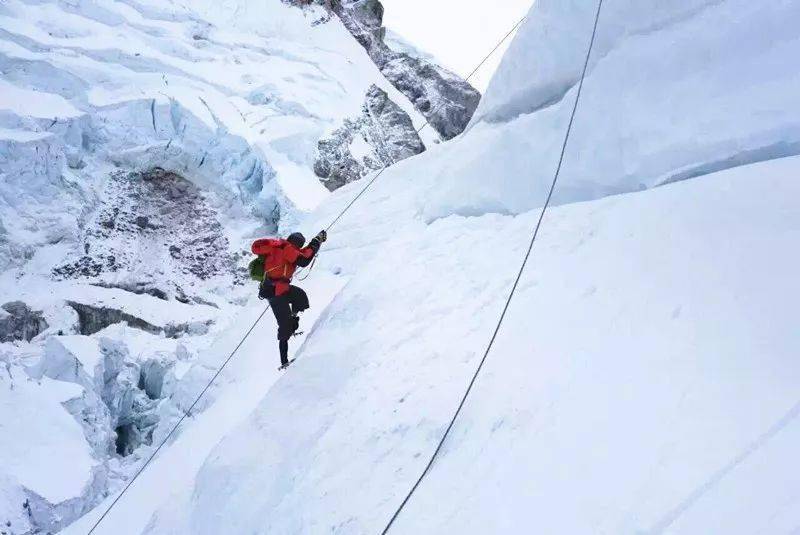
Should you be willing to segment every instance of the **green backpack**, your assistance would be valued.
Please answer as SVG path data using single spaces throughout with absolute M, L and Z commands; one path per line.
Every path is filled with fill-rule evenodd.
M 261 255 L 258 256 L 249 263 L 249 268 L 250 278 L 255 281 L 260 282 L 264 280 L 265 273 L 264 272 L 265 260 L 265 256 Z

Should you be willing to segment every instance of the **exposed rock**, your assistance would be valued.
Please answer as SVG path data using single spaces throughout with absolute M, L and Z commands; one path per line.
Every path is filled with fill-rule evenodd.
M 75 310 L 78 315 L 78 330 L 81 335 L 92 335 L 111 325 L 124 322 L 130 326 L 157 335 L 162 334 L 168 338 L 177 338 L 183 335 L 201 335 L 206 334 L 213 322 L 209 320 L 204 322 L 199 321 L 177 324 L 167 324 L 163 326 L 156 326 L 140 318 L 127 313 L 121 310 L 108 307 L 91 305 L 72 301 L 66 303 Z
M 79 321 L 79 332 L 83 335 L 91 335 L 100 331 L 113 324 L 125 322 L 130 326 L 154 334 L 160 334 L 164 330 L 144 320 L 126 313 L 120 310 L 106 307 L 101 307 L 70 301 L 67 304 L 77 312 Z
M 138 226 L 143 229 L 147 229 L 149 226 L 149 221 L 148 217 L 144 216 L 137 216 L 135 221 L 137 225 Z
M 406 53 L 392 50 L 384 43 L 385 29 L 382 25 L 383 7 L 379 0 L 333 0 L 331 4 L 332 9 L 348 30 L 366 50 L 385 77 L 413 103 L 416 109 L 426 117 L 433 128 L 445 139 L 450 139 L 461 133 L 467 126 L 480 100 L 480 93 L 457 75 L 423 58 L 413 57 Z
M 128 282 L 118 283 L 99 282 L 92 284 L 99 287 L 119 289 L 139 295 L 150 295 L 161 300 L 169 300 L 169 295 L 165 291 L 152 285 L 151 283 Z
M 178 338 L 184 335 L 196 336 L 200 336 L 208 333 L 210 326 L 214 323 L 210 320 L 204 322 L 199 321 L 177 324 L 167 324 L 163 329 L 164 335 L 168 338 Z
M 342 126 L 333 132 L 330 137 L 320 140 L 318 144 L 318 153 L 314 169 L 328 189 L 332 191 L 348 183 L 359 179 L 369 172 L 377 170 L 424 151 L 425 146 L 417 133 L 409 116 L 379 88 L 373 84 L 367 92 L 361 115 L 354 119 L 347 119 Z
M 426 117 L 432 127 L 446 140 L 453 138 L 465 129 L 477 107 L 481 97 L 480 93 L 462 78 L 427 59 L 391 49 L 385 42 L 386 30 L 382 24 L 384 10 L 380 0 L 282 0 L 288 4 L 304 7 L 314 4 L 323 5 L 337 15 L 346 28 L 367 51 L 372 60 L 386 78 L 413 103 L 416 109 Z
M 84 228 L 82 255 L 54 269 L 53 274 L 59 279 L 82 278 L 95 279 L 93 284 L 120 288 L 137 293 L 148 293 L 162 299 L 176 298 L 179 281 L 189 279 L 207 280 L 220 276 L 236 282 L 241 277 L 237 268 L 237 259 L 233 254 L 215 209 L 207 194 L 183 177 L 159 168 L 143 173 L 115 172 L 109 177 L 100 207 Z M 158 271 L 151 268 L 156 264 L 162 267 Z
M 2 305 L 0 315 L 0 342 L 6 342 L 16 340 L 24 340 L 29 341 L 46 329 L 48 325 L 43 316 L 41 311 L 33 311 L 24 303 L 20 301 L 14 301 Z

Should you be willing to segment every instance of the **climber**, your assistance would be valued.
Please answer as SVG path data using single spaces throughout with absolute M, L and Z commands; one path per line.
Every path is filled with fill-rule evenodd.
M 300 288 L 291 284 L 291 280 L 297 267 L 305 267 L 309 265 L 327 238 L 327 233 L 323 230 L 304 247 L 305 237 L 299 232 L 292 233 L 286 240 L 267 238 L 256 240 L 251 246 L 252 251 L 257 257 L 250 265 L 251 277 L 260 281 L 259 298 L 268 300 L 277 322 L 281 369 L 285 368 L 291 363 L 288 358 L 288 341 L 299 329 L 299 313 L 310 307 L 307 294 Z

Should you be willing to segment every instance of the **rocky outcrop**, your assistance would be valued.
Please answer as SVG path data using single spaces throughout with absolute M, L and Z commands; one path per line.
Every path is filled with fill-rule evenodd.
M 315 162 L 314 170 L 328 189 L 332 191 L 346 184 L 359 179 L 368 173 L 377 170 L 424 151 L 425 147 L 413 125 L 411 118 L 379 88 L 373 84 L 367 92 L 361 115 L 355 118 L 345 120 L 344 124 L 328 137 L 319 141 L 317 158 Z
M 183 177 L 160 168 L 154 168 L 146 172 L 113 172 L 106 183 L 99 208 L 86 224 L 82 236 L 82 250 L 67 263 L 55 268 L 52 273 L 59 279 L 89 278 L 98 286 L 115 287 L 138 293 L 146 293 L 161 299 L 189 299 L 179 284 L 218 278 L 239 284 L 242 278 L 237 266 L 239 258 L 233 251 L 220 223 L 218 214 L 208 194 Z M 160 269 L 154 270 L 151 265 L 159 265 Z
M 89 336 L 96 333 L 111 325 L 118 323 L 126 323 L 130 326 L 153 334 L 159 334 L 163 331 L 158 327 L 142 319 L 126 313 L 120 310 L 107 307 L 102 307 L 69 301 L 68 305 L 74 309 L 78 316 L 78 330 L 80 334 Z
M 131 327 L 153 334 L 165 336 L 169 338 L 177 338 L 183 335 L 201 335 L 206 334 L 211 324 L 211 320 L 204 322 L 200 321 L 177 324 L 170 323 L 163 326 L 156 326 L 141 318 L 137 317 L 115 308 L 68 301 L 67 304 L 78 314 L 78 332 L 83 335 L 92 335 L 111 325 L 119 323 L 126 323 Z
M 450 139 L 461 133 L 467 126 L 480 100 L 480 93 L 467 82 L 451 72 L 423 58 L 414 57 L 406 53 L 392 50 L 384 41 L 385 29 L 382 25 L 383 7 L 379 0 L 333 0 L 330 6 L 348 30 L 367 51 L 370 57 L 388 80 L 412 102 L 417 110 L 426 117 L 432 127 L 445 139 Z
M 31 310 L 24 302 L 18 301 L 13 301 L 0 306 L 0 342 L 6 342 L 16 340 L 21 340 L 30 341 L 49 326 L 43 317 L 42 312 Z

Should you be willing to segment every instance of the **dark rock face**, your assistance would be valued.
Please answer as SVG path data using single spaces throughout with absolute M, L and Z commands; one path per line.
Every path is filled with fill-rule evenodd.
M 22 340 L 29 341 L 46 329 L 48 325 L 40 311 L 33 311 L 24 303 L 20 301 L 15 301 L 4 304 L 1 308 L 6 313 L 0 313 L 0 342 L 7 342 L 15 340 Z
M 169 300 L 168 294 L 163 290 L 151 285 L 133 282 L 125 283 L 111 283 L 100 281 L 102 282 L 92 283 L 96 286 L 106 288 L 115 288 L 119 289 L 140 295 L 150 295 L 161 300 Z
M 82 254 L 66 264 L 55 268 L 52 273 L 58 279 L 89 278 L 97 285 L 115 287 L 138 293 L 147 293 L 162 299 L 185 297 L 178 281 L 205 280 L 220 276 L 233 278 L 236 283 L 241 277 L 237 268 L 238 259 L 232 251 L 216 212 L 204 193 L 198 187 L 177 174 L 156 168 L 144 173 L 117 172 L 110 176 L 99 209 L 87 223 L 84 229 Z
M 104 307 L 100 307 L 69 301 L 68 304 L 75 310 L 78 315 L 78 327 L 80 334 L 89 336 L 94 334 L 113 324 L 125 322 L 130 326 L 154 334 L 160 334 L 163 330 L 141 319 L 126 313 L 120 310 Z
M 379 88 L 373 85 L 368 90 L 360 117 L 345 120 L 344 124 L 329 137 L 318 141 L 318 154 L 314 169 L 328 189 L 332 191 L 346 184 L 359 179 L 368 173 L 393 164 L 401 160 L 424 151 L 425 146 L 417 133 L 409 116 Z
M 142 319 L 117 309 L 68 301 L 67 304 L 75 310 L 78 316 L 78 329 L 80 334 L 89 336 L 98 332 L 111 325 L 125 322 L 130 326 L 157 335 L 163 335 L 169 338 L 177 338 L 184 335 L 201 335 L 207 333 L 210 322 L 204 323 L 200 322 L 176 324 L 168 324 L 164 326 L 156 326 Z
M 445 139 L 450 139 L 461 133 L 466 127 L 480 101 L 480 93 L 468 83 L 453 73 L 424 59 L 413 57 L 405 53 L 392 50 L 384 43 L 385 29 L 382 25 L 383 7 L 379 0 L 333 0 L 330 7 L 348 30 L 366 50 L 386 78 L 414 104 L 415 108 L 426 117 L 433 128 Z

